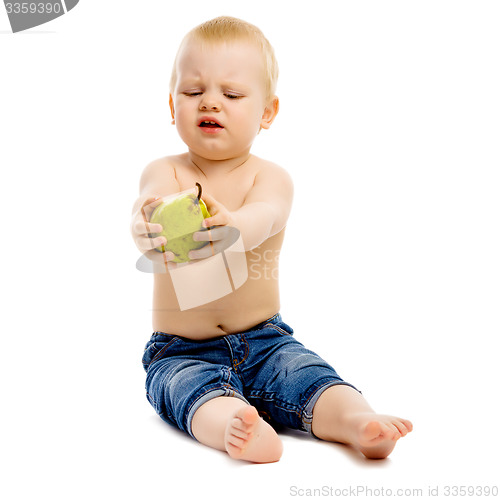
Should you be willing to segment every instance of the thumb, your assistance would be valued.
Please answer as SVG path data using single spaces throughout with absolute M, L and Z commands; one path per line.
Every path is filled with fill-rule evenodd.
M 218 213 L 219 209 L 219 204 L 216 199 L 212 196 L 208 194 L 204 193 L 201 198 L 205 203 L 210 214 L 212 216 Z

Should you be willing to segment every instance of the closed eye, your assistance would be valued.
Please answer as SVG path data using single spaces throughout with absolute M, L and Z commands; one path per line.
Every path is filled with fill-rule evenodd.
M 224 93 L 224 96 L 229 99 L 240 99 L 244 97 L 243 95 L 237 94 L 228 93 Z M 183 95 L 190 97 L 198 96 L 203 94 L 203 92 L 199 91 L 191 91 L 193 92 L 185 91 L 187 92 L 183 92 Z

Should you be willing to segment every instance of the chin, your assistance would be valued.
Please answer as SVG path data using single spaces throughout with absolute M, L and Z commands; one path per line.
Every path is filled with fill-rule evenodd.
M 209 150 L 205 149 L 189 148 L 190 150 L 198 156 L 207 159 L 205 160 L 219 161 L 228 160 L 240 156 L 245 153 L 239 153 L 235 151 L 219 150 Z

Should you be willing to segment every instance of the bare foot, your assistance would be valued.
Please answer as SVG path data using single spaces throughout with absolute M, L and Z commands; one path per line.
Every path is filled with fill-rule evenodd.
M 258 463 L 264 463 L 275 462 L 280 459 L 282 452 L 282 443 L 274 429 L 259 416 L 257 410 L 251 406 L 246 406 L 237 410 L 229 421 L 226 427 L 224 440 L 226 450 L 231 457 L 237 459 L 245 460 Z
M 369 413 L 356 415 L 352 417 L 353 433 L 352 445 L 363 453 L 367 458 L 374 459 L 382 459 L 387 457 L 393 450 L 398 439 L 406 435 L 413 430 L 413 426 L 411 422 L 397 417 Z

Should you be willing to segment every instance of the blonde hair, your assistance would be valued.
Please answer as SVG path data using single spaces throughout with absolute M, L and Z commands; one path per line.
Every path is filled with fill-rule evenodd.
M 268 99 L 275 95 L 278 77 L 278 65 L 273 48 L 260 29 L 253 25 L 247 22 L 237 18 L 225 16 L 221 16 L 201 24 L 190 31 L 184 38 L 181 43 L 174 62 L 170 83 L 170 91 L 173 95 L 177 79 L 177 63 L 180 51 L 186 42 L 193 39 L 201 42 L 218 43 L 229 42 L 239 40 L 249 40 L 256 43 L 262 54 L 264 59 L 265 78 L 266 98 Z

